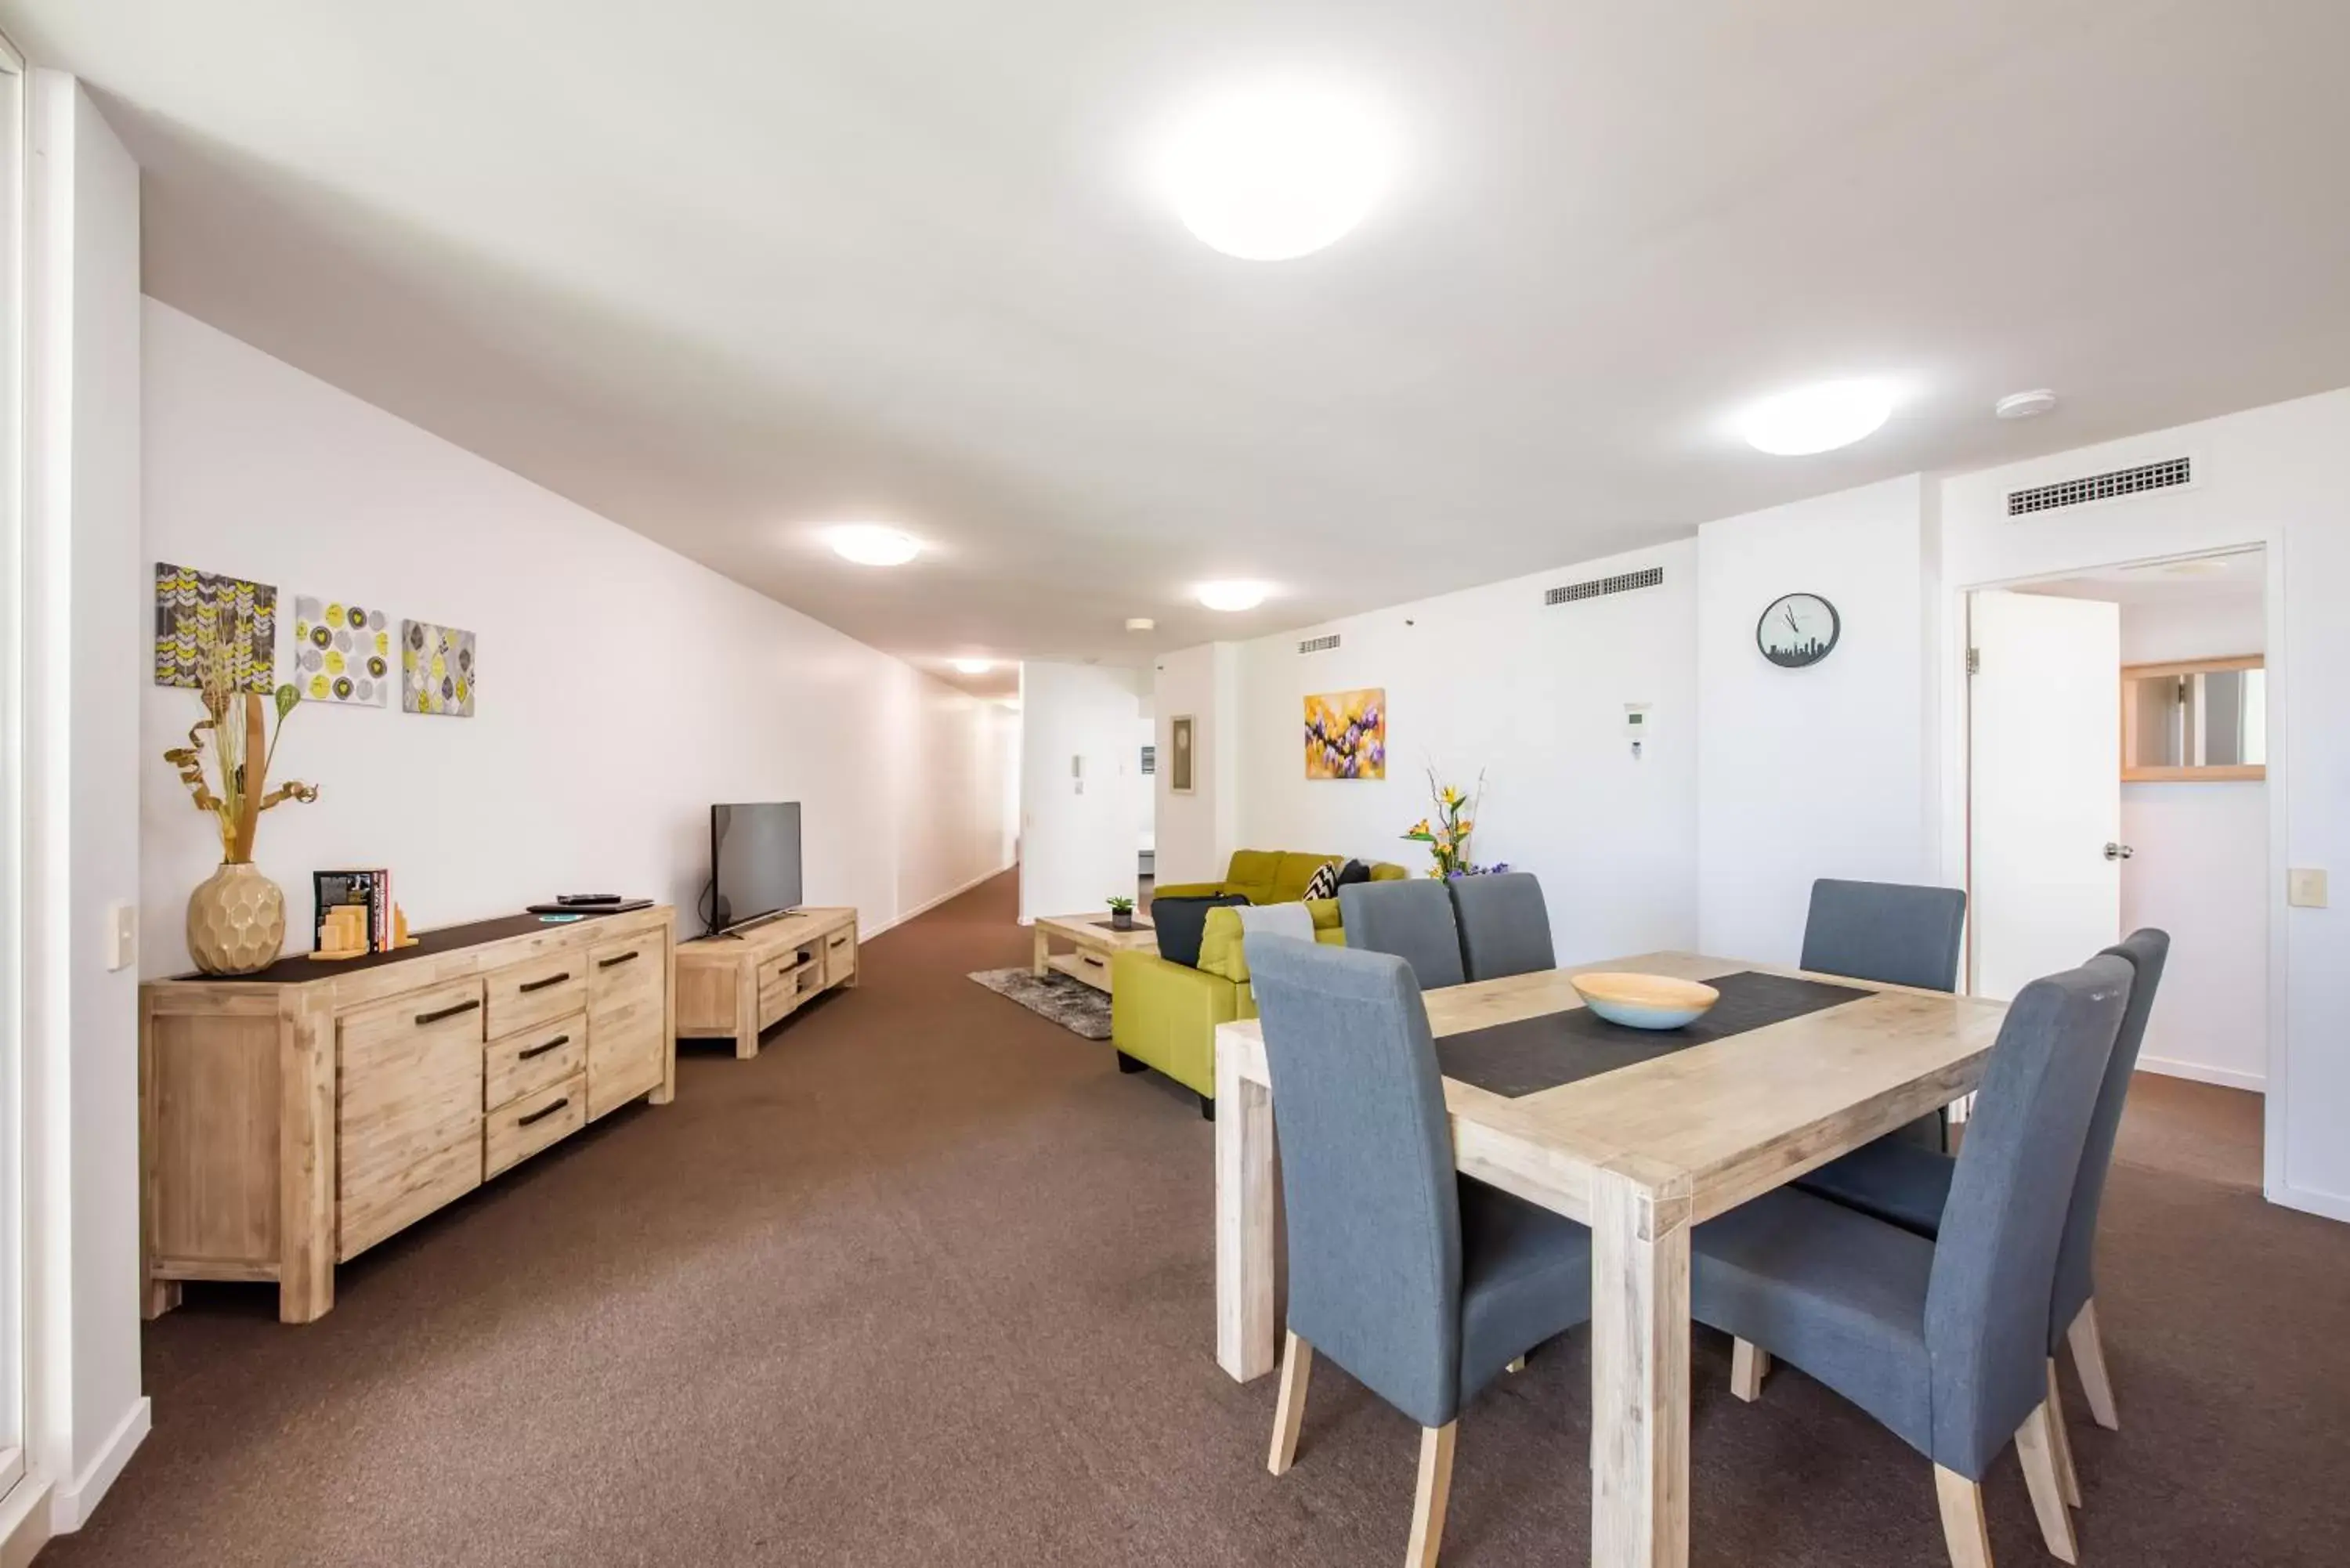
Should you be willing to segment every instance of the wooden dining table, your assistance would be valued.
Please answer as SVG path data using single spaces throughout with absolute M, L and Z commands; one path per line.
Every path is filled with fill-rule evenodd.
M 1659 952 L 1428 991 L 1424 1001 L 1441 1063 L 1458 1170 L 1585 1224 L 1592 1230 L 1592 1562 L 1596 1568 L 1682 1568 L 1688 1558 L 1690 1230 L 1695 1226 L 1967 1095 L 1976 1087 L 2005 1011 L 2003 1003 L 1685 952 Z M 1216 1030 L 1216 1336 L 1219 1365 L 1242 1382 L 1274 1369 L 1274 1137 L 1271 1087 L 1260 1025 L 1249 1019 Z M 1571 975 L 1618 970 L 1716 982 L 1730 995 L 1761 990 L 1804 998 L 1808 1012 L 1711 1037 L 1612 1038 L 1588 1018 L 1525 1025 L 1583 1007 Z M 1544 1088 L 1546 1052 L 1602 1070 Z M 1768 977 L 1815 983 L 1812 988 L 1775 985 Z M 1456 1068 L 1499 1088 L 1453 1076 Z

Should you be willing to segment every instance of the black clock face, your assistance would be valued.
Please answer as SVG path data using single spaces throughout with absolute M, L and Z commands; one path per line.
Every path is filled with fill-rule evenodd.
M 1801 669 L 1821 661 L 1835 649 L 1840 634 L 1840 619 L 1833 604 L 1816 594 L 1795 593 L 1778 598 L 1763 613 L 1755 629 L 1758 647 L 1767 659 L 1783 668 Z

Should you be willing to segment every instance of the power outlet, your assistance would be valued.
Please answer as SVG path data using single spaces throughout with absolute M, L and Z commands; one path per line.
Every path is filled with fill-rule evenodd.
M 108 908 L 107 952 L 107 969 L 110 971 L 119 971 L 136 964 L 138 950 L 138 908 L 130 903 L 114 903 Z
M 2288 904 L 2293 908 L 2324 909 L 2328 906 L 2327 874 L 2324 869 L 2307 868 L 2290 868 L 2288 874 Z

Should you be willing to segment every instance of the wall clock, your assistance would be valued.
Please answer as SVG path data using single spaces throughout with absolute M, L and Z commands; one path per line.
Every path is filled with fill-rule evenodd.
M 1757 623 L 1756 639 L 1761 652 L 1773 663 L 1787 669 L 1803 669 L 1821 661 L 1834 649 L 1840 635 L 1840 618 L 1834 606 L 1823 597 L 1809 593 L 1795 593 L 1782 597 L 1768 607 Z

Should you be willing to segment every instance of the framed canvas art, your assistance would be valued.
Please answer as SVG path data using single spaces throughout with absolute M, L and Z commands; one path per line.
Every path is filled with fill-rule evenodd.
M 155 564 L 154 684 L 192 689 L 201 686 L 198 649 L 207 626 L 235 633 L 233 678 L 235 689 L 267 692 L 275 687 L 276 587 L 249 580 L 159 562 Z
M 1170 793 L 1187 795 L 1194 794 L 1194 716 L 1178 715 L 1171 718 L 1168 763 Z
M 384 611 L 365 608 L 349 601 L 297 594 L 295 600 L 294 680 L 305 701 L 352 705 L 386 706 L 390 687 L 391 636 Z
M 401 692 L 403 711 L 460 717 L 473 716 L 478 676 L 474 633 L 469 630 L 404 619 L 401 637 Z
M 1304 742 L 1306 778 L 1314 780 L 1378 780 L 1385 777 L 1386 748 L 1386 705 L 1384 689 L 1364 689 L 1305 697 L 1305 703 Z

